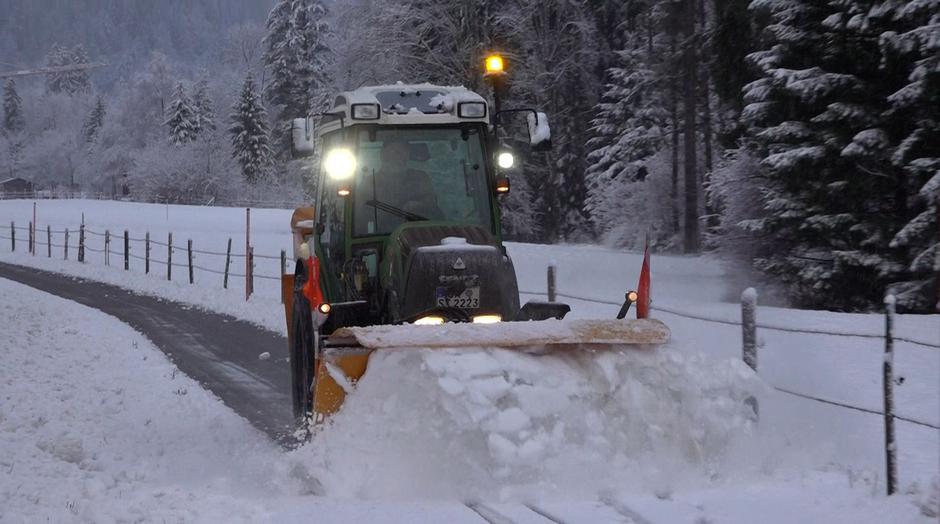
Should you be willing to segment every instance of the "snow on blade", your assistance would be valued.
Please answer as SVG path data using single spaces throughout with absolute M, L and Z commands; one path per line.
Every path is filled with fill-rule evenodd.
M 458 324 L 446 324 L 442 326 L 396 325 L 346 328 L 339 330 L 333 335 L 333 339 L 350 339 L 367 348 L 425 347 L 463 347 L 467 346 L 498 347 L 537 347 L 549 345 L 606 344 L 662 344 L 669 340 L 669 329 L 660 321 L 653 319 L 625 320 L 580 320 L 549 320 L 537 322 L 510 322 L 484 325 L 468 323 Z
M 713 362 L 669 348 L 654 351 L 560 352 L 538 355 L 502 348 L 412 348 L 379 350 L 372 354 L 368 370 L 337 415 L 295 454 L 323 484 L 328 496 L 386 498 L 396 497 L 513 499 L 537 496 L 592 497 L 600 490 L 616 486 L 650 490 L 650 484 L 669 486 L 713 472 L 736 435 L 748 435 L 754 418 L 745 400 L 761 388 L 751 370 L 736 360 Z

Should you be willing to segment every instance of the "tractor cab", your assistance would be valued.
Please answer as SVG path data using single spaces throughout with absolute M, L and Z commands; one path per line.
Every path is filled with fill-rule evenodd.
M 318 118 L 296 119 L 292 131 L 295 156 L 320 159 L 316 204 L 311 213 L 311 222 L 294 229 L 298 272 L 296 285 L 313 277 L 304 262 L 308 253 L 319 258 L 317 279 L 330 312 L 321 316 L 324 334 L 340 327 L 397 323 L 488 322 L 533 317 L 533 305 L 520 315 L 517 285 L 512 262 L 502 244 L 498 195 L 508 193 L 512 155 L 496 142 L 495 121 L 484 98 L 464 88 L 401 84 L 389 86 L 366 87 L 338 95 L 330 111 Z M 529 135 L 547 138 L 545 114 L 532 112 Z M 564 316 L 555 307 L 534 316 Z

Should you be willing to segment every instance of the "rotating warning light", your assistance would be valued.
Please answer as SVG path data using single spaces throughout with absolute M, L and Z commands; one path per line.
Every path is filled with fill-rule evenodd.
M 493 54 L 486 57 L 485 62 L 485 75 L 498 75 L 504 73 L 504 62 L 502 56 L 498 54 Z

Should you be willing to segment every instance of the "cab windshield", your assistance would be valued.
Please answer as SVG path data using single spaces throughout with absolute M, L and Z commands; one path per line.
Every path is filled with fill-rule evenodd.
M 355 236 L 387 235 L 404 222 L 429 220 L 476 224 L 491 230 L 492 221 L 480 127 L 442 127 L 438 126 L 425 128 L 377 127 L 361 129 L 356 132 L 358 170 L 355 180 L 353 218 Z

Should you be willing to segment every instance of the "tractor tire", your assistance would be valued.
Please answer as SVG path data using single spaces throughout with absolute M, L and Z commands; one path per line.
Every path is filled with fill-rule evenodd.
M 300 423 L 304 422 L 310 415 L 313 409 L 312 388 L 313 384 L 315 345 L 317 341 L 310 304 L 307 298 L 302 294 L 302 283 L 295 288 L 292 312 L 291 334 L 289 338 L 291 342 L 289 357 L 290 362 L 291 392 L 294 418 Z

